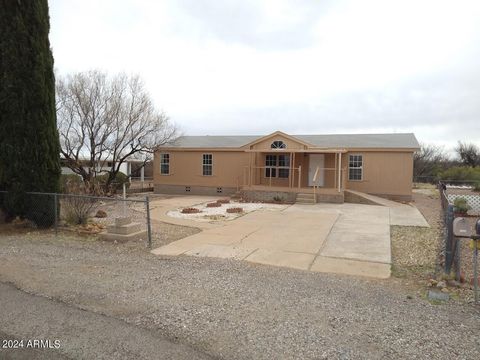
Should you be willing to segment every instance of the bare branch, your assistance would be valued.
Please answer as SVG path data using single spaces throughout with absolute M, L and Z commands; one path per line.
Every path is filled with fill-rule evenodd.
M 114 180 L 123 163 L 130 158 L 147 161 L 158 146 L 173 142 L 177 137 L 178 131 L 163 112 L 157 110 L 140 77 L 118 74 L 111 77 L 99 71 L 90 71 L 62 77 L 57 75 L 57 113 L 59 133 L 61 141 L 61 152 L 66 164 L 75 173 L 81 175 L 86 184 L 94 184 L 94 178 L 104 172 L 108 173 L 107 187 Z

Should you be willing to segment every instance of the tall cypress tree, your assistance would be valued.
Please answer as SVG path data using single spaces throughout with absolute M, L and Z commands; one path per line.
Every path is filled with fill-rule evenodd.
M 55 94 L 55 83 L 53 69 L 53 58 L 48 37 L 49 31 L 48 0 L 0 0 L 0 175 L 0 190 L 7 190 L 9 194 L 2 207 L 12 216 L 25 216 L 45 225 L 53 220 L 51 209 L 52 200 L 38 197 L 30 202 L 32 196 L 26 196 L 24 192 L 54 192 L 58 190 L 60 173 L 59 152 L 59 141 L 56 123 Z

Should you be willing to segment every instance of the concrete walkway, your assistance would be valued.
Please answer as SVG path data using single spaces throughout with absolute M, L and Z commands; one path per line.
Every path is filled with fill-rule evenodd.
M 430 227 L 427 221 L 416 207 L 410 204 L 406 204 L 389 200 L 384 198 L 372 195 L 351 190 L 347 190 L 351 193 L 355 194 L 381 206 L 388 207 L 390 210 L 390 225 L 409 226 Z
M 289 267 L 304 270 L 366 276 L 377 278 L 388 278 L 390 274 L 391 259 L 390 238 L 390 225 L 400 219 L 411 224 L 422 223 L 423 216 L 414 208 L 418 213 L 411 211 L 409 205 L 400 204 L 398 214 L 392 217 L 392 207 L 371 205 L 349 204 L 339 204 L 293 205 L 280 210 L 259 210 L 245 215 L 235 220 L 212 223 L 207 227 L 202 223 L 181 219 L 182 224 L 193 226 L 203 225 L 204 231 L 153 250 L 153 254 L 174 256 L 181 255 L 224 258 L 230 258 L 262 264 Z M 161 207 L 165 213 L 169 210 L 167 206 Z

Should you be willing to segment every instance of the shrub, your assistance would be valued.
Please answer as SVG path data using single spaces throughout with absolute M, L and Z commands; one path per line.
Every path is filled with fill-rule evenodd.
M 205 206 L 208 208 L 219 207 L 221 207 L 222 204 L 218 202 L 212 202 L 214 203 L 209 203 Z
M 202 211 L 196 208 L 185 208 L 181 210 L 181 213 L 186 214 L 192 214 L 199 213 Z
M 459 197 L 454 200 L 454 210 L 456 213 L 465 214 L 472 208 L 468 205 L 468 204 L 466 199 L 462 197 Z
M 456 166 L 457 167 L 452 167 L 444 171 L 439 174 L 440 179 L 444 180 L 467 181 L 476 181 L 480 182 L 480 167 L 476 167 Z
M 51 195 L 37 194 L 27 194 L 28 202 L 27 201 L 28 206 L 25 214 L 25 218 L 30 220 L 34 222 L 39 228 L 47 228 L 54 225 L 55 221 L 55 197 Z M 57 202 L 57 214 L 59 206 Z
M 93 198 L 85 196 L 72 194 L 64 197 L 62 209 L 64 216 L 66 222 L 71 225 L 82 225 L 86 224 L 94 207 L 96 204 L 96 200 Z
M 243 208 L 237 207 L 233 207 L 235 208 L 229 208 L 226 210 L 228 214 L 229 213 L 241 213 L 243 212 Z
M 68 193 L 70 189 L 74 187 L 77 188 L 83 186 L 83 180 L 81 176 L 74 174 L 62 174 L 60 178 L 60 192 L 63 193 Z
M 121 172 L 118 172 L 115 177 L 113 181 L 110 185 L 108 189 L 105 189 L 106 184 L 109 176 L 109 173 L 107 173 L 97 176 L 95 181 L 107 192 L 115 193 L 115 192 L 124 190 L 123 189 L 123 184 L 125 184 L 127 190 L 130 186 L 130 184 L 129 177 L 125 174 Z
M 221 199 L 217 200 L 217 203 L 222 204 L 229 204 L 230 202 L 230 200 L 228 199 Z
M 103 210 L 100 209 L 99 211 L 98 209 L 95 215 L 96 218 L 105 218 L 107 217 L 107 213 Z
M 284 198 L 280 196 L 274 196 L 273 198 L 274 202 L 283 202 L 284 200 Z
M 480 192 L 480 181 L 479 181 L 475 183 L 474 182 L 473 191 Z

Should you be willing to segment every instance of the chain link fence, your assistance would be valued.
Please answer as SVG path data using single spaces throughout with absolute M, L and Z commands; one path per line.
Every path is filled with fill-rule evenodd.
M 456 189 L 450 190 L 443 182 L 439 182 L 438 187 L 443 214 L 444 250 L 444 270 L 447 275 L 454 271 L 456 281 L 468 281 L 469 278 L 473 285 L 474 272 L 478 271 L 477 266 L 472 258 L 473 250 L 470 245 L 470 240 L 462 238 L 455 237 L 453 230 L 453 223 L 456 217 L 464 217 L 473 233 L 474 224 L 479 216 L 477 204 L 479 195 L 457 194 L 451 194 Z M 466 214 L 455 214 L 454 200 L 460 197 L 465 198 L 472 209 Z
M 147 247 L 151 248 L 152 240 L 150 214 L 150 204 L 148 196 L 144 198 L 134 199 L 115 197 L 98 197 L 85 195 L 29 192 L 22 195 L 23 219 L 13 220 L 28 222 L 28 226 L 45 229 L 50 228 L 55 230 L 55 234 L 66 231 L 89 235 L 94 235 L 109 241 L 125 242 L 129 240 L 144 241 Z M 0 209 L 8 209 L 10 202 L 20 200 L 7 192 L 0 190 Z

